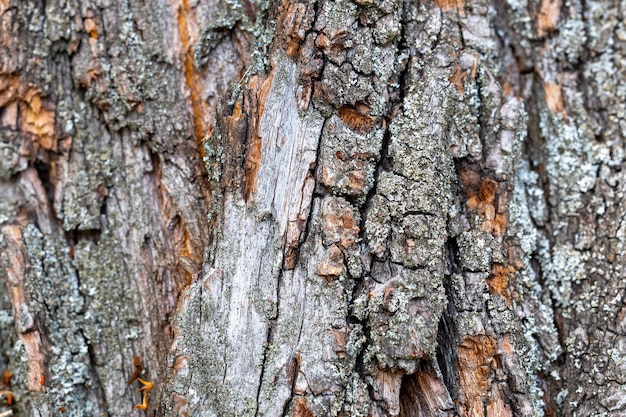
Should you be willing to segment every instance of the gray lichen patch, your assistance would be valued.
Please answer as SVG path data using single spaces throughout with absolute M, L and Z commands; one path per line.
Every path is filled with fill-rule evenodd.
M 549 39 L 549 48 L 553 56 L 560 61 L 567 62 L 572 65 L 577 64 L 583 53 L 584 47 L 588 40 L 584 22 L 580 15 L 572 17 L 559 24 L 559 29 L 557 35 Z
M 377 23 L 374 27 L 372 36 L 376 43 L 382 46 L 387 46 L 398 39 L 401 35 L 402 28 L 401 21 L 401 2 L 397 1 L 394 1 L 395 5 L 389 7 L 390 11 L 385 14 L 371 13 L 368 17 L 373 22 Z
M 388 246 L 388 241 L 391 231 L 391 218 L 387 200 L 383 197 L 379 195 L 374 195 L 370 201 L 365 224 L 365 236 L 369 251 L 378 258 L 382 258 L 386 253 Z
M 342 41 L 351 42 L 351 37 L 349 36 L 358 25 L 357 21 L 359 9 L 358 5 L 351 2 L 347 3 L 336 1 L 323 1 L 320 13 L 315 23 L 315 29 L 324 32 L 330 40 L 342 39 Z M 345 46 L 351 46 L 351 43 Z
M 115 278 L 127 273 L 115 253 L 116 239 L 107 233 L 101 239 L 98 243 L 99 248 L 108 247 L 107 251 L 96 251 L 95 244 L 88 242 L 81 242 L 74 249 L 74 261 L 81 278 L 79 286 L 80 291 L 88 300 L 88 307 L 85 312 L 84 319 L 88 324 L 84 330 L 84 334 L 91 344 L 102 344 L 106 345 L 118 342 L 120 335 L 118 326 L 122 326 L 128 332 L 125 338 L 134 339 L 141 337 L 142 331 L 137 317 L 141 300 L 138 293 L 139 287 L 131 281 L 125 282 Z
M 437 344 L 436 339 L 436 327 L 446 303 L 445 293 L 439 276 L 426 270 L 410 270 L 399 267 L 392 267 L 391 272 L 396 276 L 383 284 L 374 284 L 368 296 L 368 303 L 370 330 L 370 344 L 367 349 L 376 359 L 380 367 L 395 369 L 399 368 L 408 373 L 414 373 L 416 365 L 420 359 L 431 357 Z
M 34 156 L 34 148 L 35 146 L 29 134 L 22 134 L 15 132 L 5 132 L 0 138 L 0 179 L 7 180 L 12 176 L 26 169 L 30 157 Z M 17 104 L 10 110 L 17 112 Z
M 435 329 L 447 302 L 443 284 L 443 263 L 447 218 L 451 203 L 447 197 L 451 179 L 451 161 L 444 144 L 444 132 L 448 119 L 445 104 L 449 83 L 440 81 L 429 73 L 423 80 L 423 88 L 431 81 L 432 94 L 424 95 L 415 87 L 404 100 L 402 110 L 391 123 L 388 150 L 389 170 L 384 169 L 379 173 L 374 195 L 367 208 L 365 237 L 373 254 L 382 259 L 389 253 L 388 262 L 375 262 L 363 292 L 354 300 L 355 314 L 365 316 L 369 325 L 369 341 L 364 358 L 364 364 L 370 373 L 382 368 L 413 374 L 419 361 L 431 359 L 437 346 L 437 333 Z M 382 402 L 391 410 L 398 409 L 397 397 L 383 395 Z M 377 388 L 373 379 L 369 384 Z M 441 112 L 434 116 L 431 111 Z M 428 124 L 424 114 L 428 113 Z
M 527 358 L 534 366 L 542 368 L 545 376 L 548 402 L 553 396 L 552 407 L 564 415 L 601 415 L 619 412 L 624 406 L 620 387 L 613 384 L 611 375 L 622 366 L 612 361 L 610 348 L 623 344 L 624 331 L 613 326 L 607 318 L 621 314 L 622 306 L 615 303 L 617 294 L 623 292 L 622 270 L 624 261 L 619 244 L 623 220 L 622 187 L 613 174 L 622 170 L 623 159 L 624 84 L 624 27 L 618 6 L 610 2 L 593 1 L 589 3 L 574 2 L 550 15 L 552 27 L 539 27 L 538 36 L 532 30 L 533 11 L 524 8 L 525 2 L 509 2 L 508 7 L 520 28 L 512 38 L 526 69 L 538 75 L 526 79 L 525 103 L 530 114 L 528 146 L 530 163 L 520 166 L 515 199 L 511 210 L 511 228 L 524 253 L 524 267 L 517 276 L 520 282 L 519 317 L 524 317 L 525 337 L 534 358 Z M 561 362 L 555 360 L 560 353 L 565 360 Z M 535 310 L 535 315 L 523 314 Z
M 473 159 L 480 157 L 482 153 L 482 143 L 479 136 L 479 123 L 476 108 L 479 104 L 474 92 L 467 91 L 469 87 L 465 86 L 468 97 L 468 100 L 455 100 L 455 116 L 452 120 L 448 135 L 449 149 L 451 156 L 458 158 L 469 157 Z M 466 85 L 471 84 L 468 81 Z
M 94 392 L 86 389 L 84 384 L 94 384 L 89 371 L 90 361 L 86 340 L 82 332 L 83 313 L 85 300 L 80 292 L 77 277 L 68 255 L 62 251 L 59 243 L 52 236 L 44 236 L 35 226 L 27 226 L 23 233 L 24 241 L 32 267 L 29 279 L 29 287 L 33 301 L 30 308 L 43 318 L 45 327 L 49 330 L 48 338 L 50 346 L 41 354 L 48 357 L 45 371 L 48 375 L 46 402 L 50 404 L 64 403 L 70 415 L 77 416 L 87 413 L 101 412 L 101 405 Z
M 371 80 L 368 76 L 358 74 L 353 68 L 350 63 L 345 63 L 339 66 L 328 62 L 324 68 L 323 79 L 329 100 L 339 106 L 346 104 L 353 105 L 359 102 L 366 102 L 372 92 Z
M 370 415 L 370 406 L 368 388 L 367 384 L 363 381 L 361 376 L 355 372 L 351 376 L 347 387 L 346 388 L 346 396 L 345 403 L 342 408 L 351 416 L 358 417 L 366 417 Z
M 53 184 L 59 183 L 54 200 L 55 209 L 63 221 L 63 226 L 66 231 L 73 230 L 97 230 L 101 228 L 100 217 L 103 205 L 107 195 L 107 186 L 111 184 L 112 178 L 117 165 L 113 155 L 113 139 L 108 131 L 93 119 L 92 112 L 85 111 L 80 114 L 75 114 L 73 120 L 79 129 L 72 141 L 72 151 L 59 162 L 60 169 L 56 178 L 50 178 Z
M 490 233 L 473 230 L 461 234 L 458 238 L 459 239 L 460 257 L 461 266 L 465 269 L 476 272 L 486 272 L 490 271 L 494 248 L 494 238 Z
M 371 74 L 373 68 L 372 55 L 371 53 L 372 49 L 372 34 L 370 30 L 365 28 L 360 28 L 354 36 L 354 43 L 346 58 L 353 63 L 353 67 L 356 72 L 367 75 Z
M 596 182 L 597 163 L 590 158 L 591 152 L 591 146 L 578 127 L 562 119 L 561 115 L 552 115 L 545 111 L 542 115 L 541 126 L 543 135 L 550 138 L 546 144 L 547 159 L 546 170 L 551 187 L 556 191 L 549 196 L 550 204 L 556 207 L 560 216 L 574 215 L 582 206 L 581 195 L 592 189 Z
M 32 224 L 23 226 L 23 234 L 29 268 L 14 278 L 23 281 L 26 304 L 16 298 L 18 312 L 16 329 L 22 339 L 28 353 L 28 370 L 15 369 L 16 384 L 28 378 L 31 391 L 45 390 L 45 394 L 29 394 L 23 400 L 24 404 L 34 401 L 39 409 L 64 407 L 68 415 L 81 415 L 105 412 L 111 415 L 124 415 L 133 405 L 125 366 L 131 366 L 133 354 L 141 350 L 139 339 L 157 340 L 149 324 L 149 319 L 140 313 L 144 307 L 140 294 L 147 294 L 132 279 L 140 268 L 122 248 L 136 237 L 139 226 L 138 218 L 147 219 L 149 211 L 141 202 L 133 201 L 131 214 L 126 216 L 132 231 L 121 240 L 116 233 L 119 229 L 117 205 L 109 213 L 104 224 L 112 228 L 101 232 L 75 232 L 68 241 L 59 224 L 50 219 L 48 210 L 40 199 L 36 212 L 38 227 Z M 146 357 L 144 361 L 151 373 L 146 377 L 156 382 L 156 366 Z M 41 359 L 41 370 L 36 365 Z
M 249 21 L 244 11 L 242 4 L 238 2 L 225 1 L 211 6 L 209 13 L 212 13 L 212 18 L 209 24 L 203 31 L 198 40 L 194 49 L 194 63 L 196 67 L 200 68 L 206 64 L 211 53 L 227 36 L 231 35 L 230 31 L 242 20 Z
M 588 255 L 582 254 L 576 250 L 569 244 L 564 245 L 552 247 L 549 251 L 544 247 L 540 247 L 539 254 L 541 258 L 543 274 L 546 280 L 545 286 L 551 291 L 556 306 L 566 308 L 570 306 L 572 295 L 572 287 L 579 284 L 586 276 L 584 265 L 587 260 Z
M 381 173 L 379 192 L 391 201 L 400 199 L 391 197 L 390 193 L 404 193 L 407 189 L 420 194 L 416 196 L 422 203 L 414 203 L 415 198 L 400 198 L 407 204 L 420 204 L 415 210 L 427 213 L 446 211 L 450 203 L 446 197 L 450 188 L 451 160 L 444 145 L 444 127 L 447 123 L 447 97 L 449 93 L 449 82 L 443 81 L 433 74 L 427 74 L 411 89 L 411 93 L 405 98 L 401 115 L 395 118 L 390 128 L 392 136 L 389 147 L 389 156 L 393 172 L 401 175 L 403 180 Z M 390 181 L 407 183 L 403 188 L 401 184 L 384 184 Z M 420 88 L 432 91 L 429 95 L 422 94 Z M 410 71 L 411 75 L 417 69 L 413 68 Z M 392 207 L 392 217 L 395 211 Z
M 443 255 L 443 247 L 445 235 L 445 219 L 437 216 L 415 215 L 407 215 L 398 222 L 392 222 L 392 230 L 390 246 L 390 258 L 392 262 L 400 263 L 408 268 L 423 267 L 428 267 L 430 263 L 436 259 L 440 259 Z
M 376 163 L 380 157 L 380 150 L 383 138 L 383 130 L 376 128 L 365 134 L 360 134 L 353 131 L 338 116 L 332 116 L 329 120 L 322 136 L 319 172 L 319 182 L 338 195 L 353 196 L 362 200 L 366 195 L 373 185 Z
M 409 212 L 417 212 L 427 214 L 433 214 L 438 208 L 440 201 L 436 194 L 428 193 L 431 189 L 432 185 L 409 180 L 404 177 L 386 171 L 382 171 L 379 177 L 377 188 L 377 192 L 389 201 L 389 213 L 392 218 L 398 218 Z

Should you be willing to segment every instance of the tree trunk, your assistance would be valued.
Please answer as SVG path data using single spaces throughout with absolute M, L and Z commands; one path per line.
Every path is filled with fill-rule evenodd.
M 154 416 L 626 416 L 626 347 L 624 185 L 622 174 L 626 105 L 626 9 L 617 1 L 354 0 L 284 1 L 179 0 L 148 3 L 140 0 L 0 0 L 0 372 L 0 416 L 115 416 L 146 412 Z

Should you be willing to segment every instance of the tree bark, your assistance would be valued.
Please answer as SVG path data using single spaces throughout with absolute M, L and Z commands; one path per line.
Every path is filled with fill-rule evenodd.
M 615 1 L 357 0 L 282 1 L 178 0 L 148 3 L 138 0 L 0 0 L 0 372 L 0 415 L 39 416 L 126 416 L 144 412 L 156 416 L 626 416 L 626 334 L 623 180 L 626 80 L 625 5 Z

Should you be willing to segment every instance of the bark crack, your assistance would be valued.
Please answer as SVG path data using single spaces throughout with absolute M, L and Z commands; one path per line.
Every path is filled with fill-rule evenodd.
M 459 389 L 457 385 L 457 381 L 459 377 L 457 369 L 458 358 L 455 343 L 458 337 L 458 333 L 456 329 L 455 320 L 457 314 L 453 296 L 454 289 L 451 283 L 451 276 L 456 273 L 460 272 L 458 251 L 459 251 L 457 239 L 454 237 L 448 239 L 447 245 L 448 259 L 450 273 L 445 275 L 443 284 L 448 302 L 446 307 L 440 319 L 437 336 L 437 341 L 436 358 L 443 375 L 443 382 L 453 400 L 459 400 Z

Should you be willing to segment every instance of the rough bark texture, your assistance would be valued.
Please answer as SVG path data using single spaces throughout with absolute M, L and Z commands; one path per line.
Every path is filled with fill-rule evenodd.
M 174 0 L 154 2 L 135 0 L 0 0 L 0 371 L 9 369 L 0 382 L 0 409 L 21 416 L 128 416 L 146 398 L 148 415 L 163 416 L 610 416 L 626 415 L 626 309 L 623 303 L 626 229 L 622 170 L 626 124 L 626 11 L 620 1 L 535 0 L 333 1 Z M 155 384 L 142 398 L 135 376 Z

